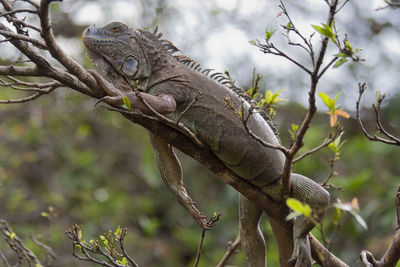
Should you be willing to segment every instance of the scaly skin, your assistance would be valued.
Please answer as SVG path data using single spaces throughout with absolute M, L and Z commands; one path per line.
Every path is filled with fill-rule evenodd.
M 168 45 L 163 44 L 159 38 L 148 31 L 134 30 L 121 23 L 112 23 L 102 28 L 89 27 L 83 34 L 83 40 L 90 56 L 99 68 L 101 75 L 91 72 L 107 95 L 102 101 L 114 106 L 123 105 L 123 97 L 128 97 L 133 108 L 150 115 L 154 115 L 152 109 L 172 120 L 179 120 L 203 143 L 209 146 L 210 150 L 230 169 L 239 176 L 257 186 L 276 201 L 281 202 L 281 179 L 285 158 L 281 151 L 264 147 L 247 133 L 241 120 L 232 109 L 227 108 L 227 100 L 237 111 L 241 106 L 246 117 L 251 106 L 230 89 L 207 76 L 183 64 L 168 51 Z M 180 164 L 170 145 L 155 135 L 150 135 L 161 176 L 169 189 L 203 229 L 210 229 L 203 215 L 194 205 L 183 186 Z M 261 213 L 254 205 L 243 196 L 240 196 L 240 218 L 239 222 L 242 244 L 249 267 L 265 266 L 265 243 L 258 226 Z M 291 196 L 310 205 L 319 220 L 324 216 L 329 200 L 329 193 L 312 180 L 297 174 L 291 174 Z M 279 144 L 278 139 L 266 121 L 257 113 L 253 113 L 248 122 L 249 129 L 256 135 L 268 143 Z M 301 217 L 294 222 L 294 248 L 292 260 L 297 261 L 301 246 L 307 246 L 306 234 L 315 226 L 308 218 Z M 308 266 L 311 262 L 300 257 L 295 266 Z M 141 92 L 134 92 L 132 88 L 137 89 Z

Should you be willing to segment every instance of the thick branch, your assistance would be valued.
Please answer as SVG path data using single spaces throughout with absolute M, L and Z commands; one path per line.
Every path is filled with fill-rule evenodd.
M 79 64 L 73 59 L 65 53 L 65 52 L 58 44 L 55 39 L 53 31 L 50 25 L 49 18 L 49 6 L 52 1 L 50 0 L 41 0 L 39 10 L 39 16 L 41 23 L 41 36 L 45 41 L 48 47 L 50 54 L 71 72 L 78 77 L 78 79 L 91 88 L 96 88 L 97 84 L 94 78 Z
M 324 266 L 341 267 L 349 267 L 349 266 L 338 258 L 322 245 L 313 235 L 309 234 L 308 236 L 310 241 L 312 255 L 313 259 L 317 261 L 320 265 Z

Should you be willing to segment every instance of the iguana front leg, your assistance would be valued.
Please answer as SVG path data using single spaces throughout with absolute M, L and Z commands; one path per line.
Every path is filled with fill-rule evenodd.
M 148 108 L 144 101 L 151 107 L 156 111 L 162 114 L 166 114 L 171 113 L 176 110 L 176 103 L 173 97 L 168 95 L 160 95 L 156 96 L 149 94 L 141 92 L 124 92 L 118 89 L 112 84 L 108 82 L 100 75 L 94 71 L 89 71 L 96 80 L 99 85 L 108 95 L 100 99 L 96 104 L 96 105 L 101 102 L 105 102 L 110 105 L 118 107 L 124 105 L 123 98 L 126 97 L 129 99 L 131 104 L 133 108 L 138 110 L 148 115 L 153 115 L 153 111 Z
M 169 190 L 176 196 L 178 200 L 189 212 L 194 218 L 199 225 L 204 229 L 211 229 L 212 225 L 208 224 L 204 215 L 195 207 L 194 203 L 187 193 L 187 192 L 183 185 L 182 172 L 181 167 L 179 161 L 176 156 L 172 149 L 171 145 L 169 144 L 159 137 L 153 134 L 149 134 L 151 142 L 153 146 L 154 152 L 158 167 L 159 171 L 164 182 Z
M 167 187 L 177 198 L 180 203 L 185 207 L 203 229 L 210 229 L 213 227 L 206 220 L 204 215 L 196 208 L 193 201 L 189 196 L 183 185 L 181 166 L 177 158 L 170 145 L 162 139 L 152 134 L 149 134 L 154 151 L 157 163 L 161 176 Z M 148 115 L 152 115 L 153 111 L 148 108 L 143 102 L 144 101 L 154 110 L 162 114 L 167 114 L 176 110 L 176 103 L 174 98 L 168 95 L 162 95 L 156 96 L 141 92 L 130 92 L 126 93 L 121 91 L 116 88 L 95 71 L 90 71 L 90 72 L 96 80 L 99 85 L 109 96 L 104 97 L 98 101 L 103 101 L 113 106 L 120 106 L 124 103 L 122 97 L 126 97 L 130 100 L 132 107 Z

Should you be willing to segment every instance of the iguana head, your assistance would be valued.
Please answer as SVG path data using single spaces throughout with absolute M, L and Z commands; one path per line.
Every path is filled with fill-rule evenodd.
M 146 84 L 151 72 L 151 67 L 149 63 L 147 51 L 144 51 L 143 42 L 143 34 L 130 28 L 125 24 L 117 22 L 113 22 L 103 27 L 97 27 L 93 26 L 86 29 L 83 34 L 83 42 L 87 49 L 89 55 L 100 70 L 101 74 L 112 83 L 118 83 L 118 87 L 122 90 L 132 90 L 132 86 L 137 82 L 142 85 Z

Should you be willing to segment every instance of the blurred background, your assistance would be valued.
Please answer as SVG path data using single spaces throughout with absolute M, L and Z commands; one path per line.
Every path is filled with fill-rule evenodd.
M 94 108 L 94 101 L 67 88 L 62 88 L 33 102 L 16 105 L 0 105 L 0 219 L 6 219 L 14 229 L 40 257 L 44 254 L 28 237 L 31 233 L 53 248 L 58 257 L 52 266 L 94 266 L 74 259 L 71 254 L 71 242 L 63 233 L 72 224 L 83 225 L 83 239 L 90 240 L 108 230 L 126 226 L 129 230 L 125 243 L 130 254 L 142 266 L 193 266 L 201 232 L 197 225 L 164 186 L 155 166 L 152 149 L 144 129 L 129 122 L 116 113 Z M 73 0 L 53 4 L 51 11 L 54 29 L 58 41 L 74 58 L 88 68 L 94 68 L 85 53 L 81 38 L 82 31 L 89 25 L 103 25 L 113 21 L 121 21 L 133 27 L 153 30 L 157 24 L 165 38 L 171 40 L 186 55 L 201 63 L 205 67 L 221 71 L 228 70 L 242 88 L 250 88 L 254 67 L 262 76 L 261 87 L 274 91 L 283 88 L 281 97 L 288 100 L 279 107 L 275 120 L 285 145 L 290 141 L 288 130 L 292 123 L 299 124 L 306 112 L 309 78 L 300 69 L 280 58 L 262 54 L 249 40 L 262 40 L 266 29 L 277 31 L 270 41 L 308 66 L 310 62 L 305 52 L 298 48 L 288 47 L 286 38 L 279 33 L 281 24 L 286 25 L 288 20 L 279 15 L 279 1 L 241 0 L 223 0 L 189 1 L 178 0 L 84 1 Z M 359 253 L 362 249 L 368 249 L 380 257 L 390 244 L 395 226 L 394 198 L 399 182 L 399 147 L 369 142 L 361 133 L 355 119 L 355 104 L 358 94 L 358 82 L 367 82 L 369 88 L 363 100 L 362 115 L 368 129 L 374 132 L 374 120 L 372 106 L 376 89 L 387 95 L 382 116 L 386 127 L 395 134 L 399 132 L 399 114 L 400 26 L 399 10 L 377 8 L 385 6 L 384 1 L 356 0 L 349 2 L 337 16 L 336 26 L 340 35 L 347 34 L 352 46 L 362 49 L 359 55 L 367 61 L 360 63 L 347 63 L 336 69 L 330 69 L 319 85 L 318 91 L 327 93 L 332 97 L 341 91 L 338 102 L 352 117 L 347 120 L 341 119 L 345 132 L 341 140 L 346 140 L 336 166 L 337 176 L 329 181 L 336 186 L 342 186 L 343 190 L 330 189 L 332 201 L 350 202 L 356 196 L 360 205 L 360 213 L 369 226 L 366 231 L 350 216 L 346 217 L 332 244 L 332 251 L 349 264 L 356 266 Z M 192 197 L 206 214 L 223 213 L 222 219 L 206 237 L 200 266 L 214 266 L 227 249 L 227 242 L 235 239 L 237 232 L 237 193 L 192 159 L 178 152 L 183 168 L 185 185 Z M 284 1 L 290 15 L 298 29 L 307 36 L 314 32 L 310 24 L 319 25 L 325 22 L 328 10 L 324 0 Z M 329 161 L 334 154 L 328 147 L 294 165 L 295 171 L 322 182 L 329 173 Z M 318 99 L 319 112 L 306 136 L 304 152 L 321 143 L 330 131 L 328 115 L 322 101 Z M 278 266 L 278 258 L 270 228 L 264 218 L 262 226 L 267 241 L 269 266 Z M 0 43 L 0 63 L 5 66 L 21 57 L 8 43 Z M 324 223 L 325 233 L 328 239 L 334 231 L 335 210 L 331 208 Z M 0 88 L 0 99 L 14 98 L 21 95 L 6 88 Z M 244 258 L 241 252 L 232 257 L 231 265 L 244 266 Z M 11 253 L 1 238 L 0 251 L 11 258 Z M 327 62 L 337 51 L 332 47 L 327 54 Z M 316 48 L 321 37 L 317 34 L 313 38 Z

